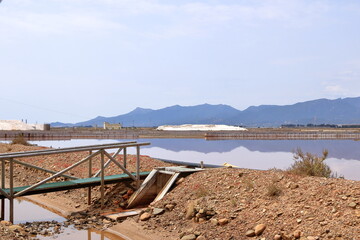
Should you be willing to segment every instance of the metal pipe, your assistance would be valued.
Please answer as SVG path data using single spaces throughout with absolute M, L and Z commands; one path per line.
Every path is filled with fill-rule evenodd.
M 76 163 L 61 171 L 56 174 L 45 179 L 23 190 L 15 194 L 15 197 L 21 196 L 23 194 L 43 184 L 56 177 L 57 177 L 70 170 L 91 158 L 99 154 L 101 152 L 99 151 L 98 151 L 94 153 Z
M 100 145 L 95 145 L 91 147 L 83 146 L 85 147 L 80 147 L 64 149 L 57 149 L 41 150 L 41 152 L 32 151 L 24 152 L 20 152 L 8 154 L 0 154 L 0 159 L 17 158 L 26 157 L 30 157 L 42 155 L 49 155 L 63 153 L 67 153 L 84 151 L 95 150 L 100 150 L 105 148 L 110 149 L 116 148 L 131 147 L 141 146 L 150 145 L 150 143 L 130 143 L 128 144 L 116 144 L 108 145 L 104 147 Z
M 88 149 L 88 148 L 99 147 L 105 148 L 108 146 L 120 145 L 125 144 L 132 144 L 137 142 L 135 141 L 127 141 L 129 142 L 124 142 L 114 143 L 104 144 L 90 145 L 74 147 L 70 147 L 58 149 L 49 148 L 49 149 L 36 150 L 32 151 L 20 152 L 13 152 L 0 154 L 0 156 L 7 156 L 15 154 L 32 153 L 42 153 L 55 152 L 63 150 L 81 150 L 85 148 Z

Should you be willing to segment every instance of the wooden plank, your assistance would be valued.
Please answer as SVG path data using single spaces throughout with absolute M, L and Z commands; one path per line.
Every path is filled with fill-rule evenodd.
M 138 215 L 147 208 L 137 208 L 139 209 L 134 209 L 123 211 L 116 213 L 105 215 L 105 217 L 116 221 L 116 220 L 120 218 L 124 218 L 126 217 Z
M 180 174 L 181 173 L 175 173 L 168 181 L 159 193 L 154 200 L 154 202 L 155 202 L 162 199 L 169 190 Z
M 146 194 L 147 190 L 151 188 L 151 186 L 155 183 L 157 176 L 158 172 L 159 171 L 155 169 L 150 172 L 150 173 L 146 178 L 139 188 L 131 197 L 128 201 L 128 208 L 130 208 L 138 204 L 138 203 L 143 197 Z

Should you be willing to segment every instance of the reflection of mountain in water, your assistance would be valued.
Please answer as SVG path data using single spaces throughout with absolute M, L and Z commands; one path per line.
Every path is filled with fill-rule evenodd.
M 360 160 L 360 142 L 349 140 L 231 140 L 207 141 L 203 139 L 137 139 L 141 142 L 144 141 L 151 142 L 150 147 L 157 147 L 176 152 L 183 151 L 194 151 L 203 153 L 220 152 L 220 153 L 229 152 L 239 147 L 244 147 L 251 151 L 268 152 L 292 152 L 298 148 L 300 148 L 305 152 L 320 154 L 324 148 L 329 150 L 329 157 L 331 158 Z

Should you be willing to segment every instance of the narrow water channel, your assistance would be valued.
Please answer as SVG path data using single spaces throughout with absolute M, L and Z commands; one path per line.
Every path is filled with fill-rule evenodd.
M 59 215 L 33 203 L 20 198 L 21 199 L 15 199 L 14 204 L 14 224 L 26 223 L 27 222 L 55 221 L 60 222 L 66 221 L 65 217 L 59 216 Z M 74 226 L 70 226 L 62 229 L 64 230 L 62 233 L 51 236 L 43 236 L 39 235 L 35 236 L 39 239 L 44 240 L 56 239 L 67 240 L 124 240 L 124 239 L 116 235 L 105 232 L 100 231 L 96 231 L 92 229 L 84 230 L 77 230 Z M 6 207 L 6 217 L 9 216 L 8 207 Z M 9 201 L 5 200 L 6 206 L 9 206 Z

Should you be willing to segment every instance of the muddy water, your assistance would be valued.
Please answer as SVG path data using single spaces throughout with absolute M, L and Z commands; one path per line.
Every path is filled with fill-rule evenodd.
M 66 220 L 65 218 L 54 213 L 31 202 L 27 201 L 23 199 L 15 199 L 14 204 L 14 223 L 16 224 L 28 222 L 45 221 L 54 221 L 62 222 Z M 48 236 L 46 237 L 38 235 L 37 239 L 48 240 L 52 239 L 71 240 L 124 240 L 124 239 L 115 235 L 108 233 L 97 231 L 91 229 L 87 230 L 77 230 L 72 226 L 66 227 L 68 228 L 63 228 L 64 232 L 53 236 Z M 6 215 L 6 219 L 9 215 L 8 208 L 9 204 L 8 200 L 5 201 L 7 211 L 5 213 Z

